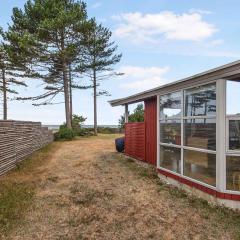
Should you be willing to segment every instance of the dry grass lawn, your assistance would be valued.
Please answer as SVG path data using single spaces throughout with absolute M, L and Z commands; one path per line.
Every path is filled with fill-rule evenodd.
M 103 135 L 98 137 L 84 138 L 67 142 L 57 142 L 35 154 L 16 170 L 1 178 L 0 201 L 0 227 L 2 239 L 16 239 L 20 240 L 41 239 L 47 240 L 62 239 L 72 239 L 76 240 L 87 239 L 130 239 L 236 239 L 240 239 L 240 214 L 223 208 L 210 207 L 206 202 L 187 195 L 183 192 L 164 184 L 158 179 L 154 170 L 116 153 L 114 147 L 114 135 Z

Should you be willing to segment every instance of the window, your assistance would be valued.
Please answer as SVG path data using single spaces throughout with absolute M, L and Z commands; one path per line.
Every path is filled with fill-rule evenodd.
M 203 152 L 194 151 L 190 150 L 184 150 L 184 175 L 208 184 L 214 186 L 216 185 L 216 155 Z
M 240 90 L 240 82 L 236 81 L 232 81 L 228 80 L 227 83 L 227 115 L 240 115 L 240 104 L 236 104 L 236 100 L 238 102 Z
M 239 152 L 240 148 L 240 119 L 238 120 L 229 120 L 229 139 L 228 137 L 229 145 L 229 150 L 238 150 Z
M 177 145 L 181 145 L 181 120 L 164 120 L 160 121 L 160 142 L 165 143 L 173 144 Z
M 172 93 L 165 95 L 160 98 L 160 117 L 161 119 L 170 118 L 180 118 L 181 116 L 181 92 L 175 92 L 177 93 Z
M 216 87 L 215 83 L 210 85 L 206 85 L 198 87 L 193 88 L 185 91 L 185 116 L 203 116 L 216 115 Z
M 227 172 L 226 181 L 227 181 L 226 186 L 227 190 L 229 190 L 240 191 L 240 156 L 227 156 L 226 167 Z
M 181 173 L 181 148 L 170 147 L 166 146 L 161 146 L 160 153 L 160 163 L 161 167 L 162 167 L 177 173 Z
M 160 97 L 160 167 L 173 171 L 202 182 L 212 186 L 216 186 L 216 84 L 214 83 L 172 93 L 170 93 Z
M 240 104 L 238 104 L 239 100 L 240 82 L 238 81 L 233 81 L 227 80 L 226 83 L 227 87 L 226 94 L 226 118 L 227 124 L 227 142 L 226 165 L 226 189 L 233 191 L 240 191 Z
M 181 173 L 181 148 L 178 147 L 181 146 L 181 127 L 182 119 L 181 121 L 182 115 L 182 92 L 174 92 L 176 93 L 171 93 L 160 97 L 160 146 L 160 166 L 174 172 Z
M 206 119 L 189 119 L 184 121 L 184 145 L 196 148 L 207 149 L 216 151 L 216 119 L 211 119 L 204 118 Z

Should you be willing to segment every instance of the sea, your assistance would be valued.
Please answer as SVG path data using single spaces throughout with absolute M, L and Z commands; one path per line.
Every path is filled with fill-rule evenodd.
M 53 130 L 58 130 L 60 125 L 43 125 L 44 127 L 48 127 L 48 129 Z M 98 127 L 102 127 L 106 128 L 104 127 L 109 128 L 118 128 L 118 125 L 98 125 Z M 93 125 L 82 125 L 83 128 L 93 128 Z

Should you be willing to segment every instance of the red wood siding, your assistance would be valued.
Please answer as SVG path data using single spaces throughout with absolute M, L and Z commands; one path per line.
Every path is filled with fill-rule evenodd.
M 145 123 L 143 122 L 137 122 L 135 123 L 126 123 L 125 126 L 125 154 L 126 154 L 134 158 L 145 161 Z
M 146 162 L 156 166 L 157 160 L 157 98 L 150 98 L 152 99 L 145 100 L 145 110 L 146 138 Z

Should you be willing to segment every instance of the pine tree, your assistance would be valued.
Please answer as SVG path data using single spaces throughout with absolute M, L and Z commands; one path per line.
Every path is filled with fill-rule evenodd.
M 78 68 L 79 72 L 88 76 L 92 82 L 93 88 L 94 110 L 94 132 L 97 136 L 97 97 L 103 95 L 110 95 L 106 90 L 97 90 L 103 80 L 122 74 L 114 72 L 113 66 L 121 60 L 122 54 L 116 54 L 117 46 L 114 42 L 111 42 L 111 38 L 112 34 L 110 30 L 102 26 L 97 24 L 95 19 L 90 19 L 90 27 L 86 28 L 82 39 L 83 48 L 82 53 Z
M 26 77 L 25 73 L 26 69 L 24 65 L 22 63 L 17 65 L 15 63 L 13 58 L 11 58 L 12 55 L 11 50 L 9 45 L 5 40 L 5 35 L 4 31 L 0 28 L 0 39 L 1 37 L 0 46 L 0 90 L 2 94 L 3 112 L 3 120 L 7 120 L 8 118 L 8 99 L 9 99 L 8 95 L 11 94 L 18 94 L 18 93 L 15 89 L 15 87 L 20 86 L 27 86 L 25 82 L 21 78 Z
M 25 57 L 28 63 L 28 67 L 35 73 L 37 77 L 43 80 L 45 84 L 44 93 L 38 96 L 24 99 L 30 99 L 36 101 L 45 100 L 39 104 L 49 104 L 56 95 L 60 94 L 64 95 L 66 122 L 68 128 L 71 128 L 71 121 L 70 90 L 74 85 L 69 83 L 69 67 L 79 53 L 79 47 L 81 36 L 81 31 L 87 19 L 86 5 L 82 2 L 71 0 L 29 0 L 25 5 L 23 10 L 14 7 L 12 19 L 13 24 L 9 27 L 8 38 L 12 45 L 17 49 L 16 58 L 21 58 Z

